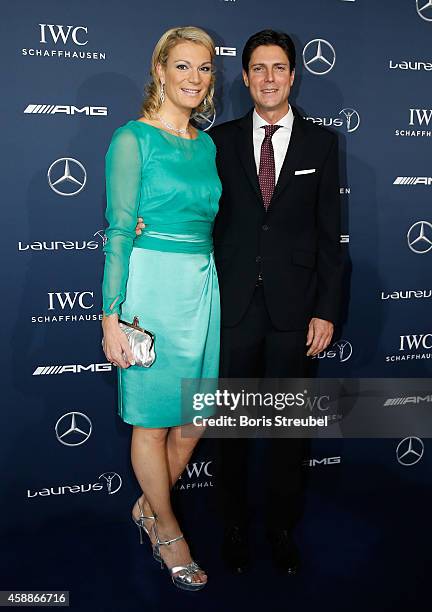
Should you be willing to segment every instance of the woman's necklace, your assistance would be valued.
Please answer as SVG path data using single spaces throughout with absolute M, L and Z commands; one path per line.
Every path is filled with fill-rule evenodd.
M 180 128 L 180 129 L 175 127 L 170 123 L 165 120 L 159 115 L 155 117 L 167 128 L 177 133 L 182 134 L 187 134 L 188 132 L 188 128 Z

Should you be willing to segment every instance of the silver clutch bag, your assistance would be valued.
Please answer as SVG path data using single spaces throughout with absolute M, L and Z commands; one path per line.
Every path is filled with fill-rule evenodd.
M 155 337 L 153 333 L 140 327 L 138 318 L 136 315 L 131 323 L 119 319 L 119 327 L 126 335 L 135 361 L 135 365 L 149 368 L 154 362 L 156 357 L 155 350 Z

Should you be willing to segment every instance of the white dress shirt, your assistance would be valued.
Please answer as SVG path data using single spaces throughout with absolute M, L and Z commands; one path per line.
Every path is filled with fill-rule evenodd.
M 282 165 L 286 155 L 291 137 L 294 116 L 291 105 L 287 114 L 275 123 L 281 126 L 274 134 L 272 138 L 272 143 L 274 152 L 275 164 L 275 182 L 277 183 Z M 253 141 L 255 161 L 258 175 L 259 171 L 261 148 L 265 135 L 265 131 L 261 126 L 270 125 L 261 117 L 254 108 L 253 115 Z

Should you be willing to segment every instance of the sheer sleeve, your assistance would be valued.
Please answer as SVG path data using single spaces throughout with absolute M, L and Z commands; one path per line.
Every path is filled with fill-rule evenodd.
M 105 158 L 106 188 L 107 205 L 106 210 L 106 218 L 109 224 L 106 233 L 107 240 L 104 247 L 105 259 L 104 273 L 102 289 L 103 303 L 103 311 L 105 315 L 119 313 L 121 304 L 125 299 L 126 286 L 129 270 L 129 260 L 135 237 L 135 228 L 137 220 L 140 197 L 142 163 L 140 145 L 137 137 L 132 128 L 124 126 L 115 130 Z

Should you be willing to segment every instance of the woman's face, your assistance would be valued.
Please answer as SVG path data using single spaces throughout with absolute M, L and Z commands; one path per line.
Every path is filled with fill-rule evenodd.
M 200 105 L 207 93 L 211 81 L 212 65 L 210 52 L 201 44 L 189 42 L 183 42 L 178 44 L 170 50 L 166 66 L 158 65 L 157 70 L 161 83 L 165 83 L 165 104 L 172 104 L 183 109 L 194 109 Z

